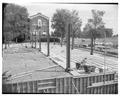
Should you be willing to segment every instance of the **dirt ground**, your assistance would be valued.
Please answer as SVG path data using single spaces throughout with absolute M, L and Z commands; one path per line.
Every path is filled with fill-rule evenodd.
M 64 69 L 58 65 L 54 63 L 54 62 L 44 55 L 37 50 L 36 49 L 21 47 L 13 47 L 9 48 L 5 50 L 3 50 L 3 55 L 2 66 L 3 64 L 2 72 L 8 71 L 9 72 L 7 73 L 12 75 L 11 80 L 12 78 L 11 82 L 19 82 L 27 80 L 41 79 L 54 77 L 65 76 L 69 76 L 69 74 L 65 72 L 64 73 Z M 29 74 L 30 73 L 32 74 Z

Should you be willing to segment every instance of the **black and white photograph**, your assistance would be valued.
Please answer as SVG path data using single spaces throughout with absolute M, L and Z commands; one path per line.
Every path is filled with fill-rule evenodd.
M 1 39 L 2 43 L 1 47 L 2 69 L 2 86 L 2 94 L 119 94 L 118 87 L 118 39 L 118 2 L 100 3 L 96 3 L 62 2 L 36 2 L 32 2 L 26 3 L 18 3 L 2 2 L 2 33 L 2 37 Z

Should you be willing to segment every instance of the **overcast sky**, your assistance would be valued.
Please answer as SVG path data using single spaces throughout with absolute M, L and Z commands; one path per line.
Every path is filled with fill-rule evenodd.
M 56 11 L 56 9 L 60 9 L 62 8 L 71 10 L 75 10 L 74 9 L 79 11 L 79 16 L 82 20 L 82 30 L 83 28 L 87 22 L 88 19 L 92 17 L 91 9 L 92 11 L 92 9 L 101 10 L 105 11 L 105 13 L 103 17 L 103 20 L 105 24 L 106 28 L 113 28 L 113 33 L 116 34 L 118 33 L 118 29 L 117 31 L 118 27 L 118 7 L 117 5 L 107 4 L 49 4 L 41 3 L 43 4 L 39 3 L 28 3 L 26 4 L 22 4 L 22 6 L 25 6 L 28 10 L 28 12 L 30 16 L 33 15 L 38 14 L 36 13 L 41 13 L 49 17 L 50 19 L 50 21 L 53 15 Z

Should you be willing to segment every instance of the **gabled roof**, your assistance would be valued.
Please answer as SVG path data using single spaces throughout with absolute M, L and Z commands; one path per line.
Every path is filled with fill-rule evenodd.
M 32 19 L 38 16 L 40 16 L 44 18 L 49 20 L 50 19 L 46 16 L 40 13 L 38 13 L 38 14 L 30 16 L 29 18 Z

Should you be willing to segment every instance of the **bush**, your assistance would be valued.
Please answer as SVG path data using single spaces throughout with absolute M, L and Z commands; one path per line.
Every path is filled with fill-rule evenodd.
M 113 48 L 117 49 L 118 47 L 118 45 L 113 45 Z
M 58 38 L 51 37 L 50 40 L 50 42 L 60 42 L 60 39 Z M 47 42 L 47 38 L 41 38 L 41 42 Z M 39 40 L 38 39 L 38 41 L 39 41 Z
M 112 52 L 108 51 L 107 53 L 114 55 L 118 55 L 118 53 L 116 52 Z

